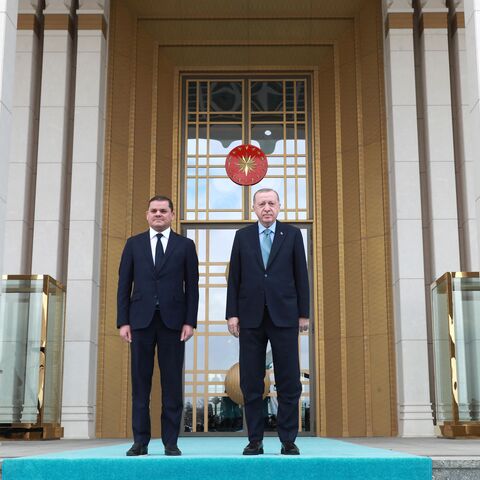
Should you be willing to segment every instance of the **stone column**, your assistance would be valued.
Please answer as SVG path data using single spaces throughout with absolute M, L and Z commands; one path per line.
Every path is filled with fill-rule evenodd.
M 68 260 L 66 332 L 62 421 L 66 438 L 94 438 L 95 432 L 96 370 L 98 340 L 99 290 L 101 250 L 101 230 L 103 191 L 103 164 L 105 111 L 106 45 L 106 22 L 104 14 L 103 1 L 81 1 L 77 12 L 78 28 L 77 60 L 74 123 L 70 226 Z
M 22 246 L 27 229 L 23 222 L 25 207 L 26 182 L 31 176 L 31 156 L 29 152 L 33 127 L 33 98 L 32 80 L 35 76 L 35 54 L 38 47 L 38 25 L 35 8 L 28 1 L 20 1 L 18 7 L 16 42 L 16 53 L 14 57 L 15 67 L 8 73 L 12 76 L 8 80 L 13 90 L 11 109 L 12 123 L 10 138 L 10 155 L 5 145 L 0 146 L 0 155 L 8 166 L 4 175 L 0 173 L 1 180 L 8 178 L 6 215 L 5 230 L 0 225 L 0 234 L 4 242 L 4 251 L 0 251 L 4 272 L 8 274 L 27 273 L 19 264 L 18 260 L 22 257 Z M 0 412 L 0 421 L 5 423 L 20 422 L 27 407 L 24 402 L 24 392 L 29 388 L 25 384 L 25 378 L 20 378 L 17 372 L 26 370 L 28 351 L 25 340 L 28 336 L 28 312 L 30 307 L 27 302 L 7 302 L 5 296 L 5 302 L 0 302 L 0 315 L 16 320 L 9 322 L 3 322 L 0 333 L 0 360 L 1 364 L 0 381 L 0 393 L 2 408 Z M 11 221 L 18 218 L 18 222 Z
M 424 288 L 424 269 L 420 173 L 418 140 L 417 107 L 413 29 L 413 11 L 411 2 L 406 0 L 387 1 L 384 9 L 386 30 L 385 49 L 385 65 L 387 104 L 388 151 L 389 164 L 393 274 L 395 336 L 397 360 L 397 378 L 399 434 L 403 436 L 433 436 L 433 424 L 429 390 L 428 367 L 427 322 Z
M 472 195 L 475 207 L 474 212 L 476 232 L 480 232 L 480 157 L 478 154 L 480 147 L 480 108 L 480 0 L 465 0 L 465 40 L 467 64 L 467 105 L 465 115 L 465 123 L 468 124 L 468 128 L 471 133 L 468 139 L 469 148 L 466 152 L 471 152 L 473 168 L 470 170 L 473 181 Z M 472 261 L 471 266 L 472 270 L 476 271 L 480 270 L 480 239 L 477 233 L 477 237 L 474 248 L 476 251 L 476 261 Z
M 74 62 L 73 45 L 73 20 L 70 10 L 71 1 L 48 0 L 44 12 L 44 41 L 41 92 L 37 170 L 35 200 L 34 230 L 32 256 L 32 274 L 48 274 L 65 284 L 66 279 L 66 249 L 68 245 L 68 231 L 69 201 L 72 131 L 71 119 L 72 97 L 72 62 Z
M 472 131 L 469 119 L 468 76 L 468 68 L 466 55 L 464 5 L 463 0 L 449 0 L 449 20 L 451 33 L 450 52 L 450 67 L 452 83 L 452 100 L 457 181 L 457 198 L 459 206 L 460 232 L 460 258 L 462 271 L 478 271 L 480 267 L 477 248 L 478 238 L 475 209 L 475 178 L 474 165 L 476 153 L 472 148 Z
M 7 213 L 6 217 L 5 232 L 4 269 L 7 274 L 30 274 L 33 227 L 35 177 L 37 154 L 39 94 L 41 65 L 40 24 L 38 15 L 40 11 L 38 2 L 25 0 L 19 1 L 15 70 L 15 91 L 13 107 L 13 124 L 8 179 Z
M 419 15 L 419 33 L 420 37 L 419 48 L 421 88 L 423 93 L 423 143 L 422 174 L 424 178 L 425 197 L 427 201 L 425 206 L 424 217 L 425 236 L 429 239 L 430 272 L 426 272 L 426 287 L 428 291 L 431 282 L 447 271 L 459 271 L 460 266 L 459 222 L 458 217 L 453 134 L 448 34 L 448 11 L 445 5 L 445 0 L 422 0 Z
M 11 146 L 11 134 L 13 119 L 14 70 L 15 66 L 16 34 L 18 1 L 13 0 L 0 0 L 0 153 L 0 233 L 4 231 L 6 214 L 7 194 L 8 163 Z M 0 273 L 4 272 L 3 260 L 4 256 L 4 236 L 3 232 L 0 236 Z

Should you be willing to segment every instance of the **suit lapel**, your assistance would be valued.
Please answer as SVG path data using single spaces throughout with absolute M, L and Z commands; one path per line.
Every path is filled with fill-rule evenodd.
M 261 251 L 260 241 L 259 236 L 259 231 L 258 222 L 251 226 L 251 230 L 250 233 L 251 237 L 251 241 L 249 243 L 256 246 L 255 247 L 256 257 L 259 264 L 262 268 L 263 269 L 265 268 L 263 262 Z
M 150 230 L 146 232 L 145 232 L 141 240 L 143 245 L 142 249 L 147 257 L 148 262 L 152 269 L 154 269 L 154 260 L 153 260 L 151 243 L 150 234 Z
M 277 220 L 274 238 L 267 265 L 267 269 L 270 266 L 282 245 L 283 241 L 286 236 L 286 231 L 283 224 L 278 221 Z

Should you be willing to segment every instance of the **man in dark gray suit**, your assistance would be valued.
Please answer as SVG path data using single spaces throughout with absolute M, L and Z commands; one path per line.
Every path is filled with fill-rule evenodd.
M 134 443 L 127 452 L 127 456 L 147 455 L 151 436 L 150 417 L 150 395 L 156 347 L 161 377 L 162 403 L 161 426 L 166 455 L 177 456 L 182 454 L 177 445 L 183 407 L 183 370 L 185 343 L 190 339 L 196 326 L 199 294 L 198 289 L 198 259 L 193 241 L 175 233 L 170 227 L 174 218 L 173 203 L 168 197 L 156 196 L 150 199 L 146 216 L 150 229 L 127 240 L 120 263 L 117 299 L 117 324 L 121 338 L 130 343 L 131 355 L 132 398 L 132 423 Z
M 246 455 L 263 454 L 263 436 L 264 432 L 263 401 L 266 349 L 267 341 L 271 343 L 278 400 L 277 429 L 282 446 L 281 453 L 287 455 L 296 455 L 300 453 L 294 442 L 298 433 L 299 401 L 302 389 L 300 378 L 298 341 L 299 331 L 307 331 L 309 324 L 309 281 L 302 235 L 298 228 L 277 221 L 280 205 L 278 193 L 270 189 L 261 189 L 254 194 L 253 207 L 259 222 L 237 231 L 232 248 L 229 271 L 226 314 L 229 332 L 240 339 L 240 384 L 243 395 L 249 442 L 242 453 Z

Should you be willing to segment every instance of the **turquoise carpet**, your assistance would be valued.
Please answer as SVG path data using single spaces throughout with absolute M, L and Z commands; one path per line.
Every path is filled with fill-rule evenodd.
M 280 444 L 278 439 L 270 437 L 264 440 L 265 454 L 260 456 L 242 456 L 241 452 L 247 442 L 245 438 L 233 437 L 180 437 L 179 446 L 183 452 L 182 457 L 164 457 L 162 441 L 156 440 L 150 443 L 148 456 L 126 458 L 125 453 L 132 443 L 38 456 L 3 460 L 3 480 L 134 480 L 139 479 L 152 480 L 157 479 L 180 480 L 291 480 L 295 478 L 299 480 L 381 480 L 432 480 L 431 459 L 380 449 L 364 447 L 343 441 L 321 438 L 303 437 L 296 440 L 302 455 L 289 457 L 280 455 Z

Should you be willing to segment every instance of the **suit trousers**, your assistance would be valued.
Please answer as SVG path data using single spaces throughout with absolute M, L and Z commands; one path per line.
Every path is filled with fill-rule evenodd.
M 269 339 L 272 349 L 275 379 L 278 401 L 277 424 L 277 431 L 281 442 L 294 442 L 298 433 L 299 401 L 302 389 L 300 378 L 298 339 L 299 332 L 298 327 L 277 327 L 273 324 L 266 306 L 263 319 L 259 328 L 242 328 L 240 323 L 240 384 L 244 399 L 245 414 L 248 431 L 249 441 L 259 441 L 263 439 L 264 431 L 263 399 L 266 353 L 266 347 Z
M 183 369 L 185 346 L 185 342 L 180 341 L 180 331 L 167 328 L 157 311 L 149 325 L 145 329 L 132 330 L 131 355 L 132 401 L 132 424 L 134 441 L 148 446 L 151 436 L 150 407 L 150 397 L 154 365 L 155 349 L 157 349 L 157 356 L 161 379 L 162 405 L 161 421 L 162 439 L 164 445 L 176 445 L 179 433 L 183 408 Z

